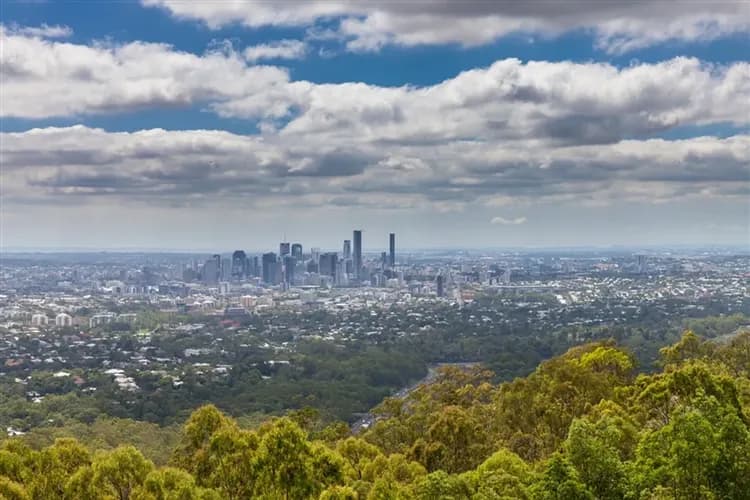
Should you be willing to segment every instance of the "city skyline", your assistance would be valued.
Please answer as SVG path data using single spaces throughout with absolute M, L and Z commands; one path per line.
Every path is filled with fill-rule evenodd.
M 571 2 L 557 3 L 462 2 L 460 10 L 440 1 L 423 10 L 408 2 L 205 3 L 146 0 L 135 2 L 53 3 L 5 2 L 0 23 L 2 90 L 0 97 L 0 249 L 154 249 L 191 250 L 271 248 L 280 241 L 306 241 L 341 252 L 339 235 L 358 227 L 385 240 L 363 249 L 388 248 L 388 233 L 399 234 L 398 248 L 504 248 L 708 245 L 750 247 L 750 63 L 749 58 L 750 4 L 741 2 Z

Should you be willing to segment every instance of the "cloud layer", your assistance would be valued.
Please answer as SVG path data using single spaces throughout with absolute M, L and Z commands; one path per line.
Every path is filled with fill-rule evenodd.
M 522 204 L 548 200 L 604 205 L 619 200 L 638 200 L 653 203 L 690 198 L 738 198 L 750 195 L 750 135 L 740 135 L 725 139 L 705 137 L 676 141 L 654 140 L 536 149 L 484 143 L 448 143 L 440 145 L 351 145 L 347 148 L 299 138 L 243 136 L 220 131 L 167 131 L 158 129 L 127 133 L 113 133 L 81 126 L 2 134 L 4 175 L 4 195 L 9 202 L 32 203 L 74 203 L 105 198 L 154 205 L 238 203 L 246 207 L 283 206 L 293 197 L 296 206 L 408 208 L 427 208 L 440 211 L 460 210 L 469 205 L 502 206 L 509 201 Z M 492 223 L 519 224 L 526 220 L 495 218 Z
M 368 51 L 377 50 L 386 45 L 412 46 L 455 43 L 467 46 L 482 45 L 512 33 L 528 33 L 543 36 L 554 36 L 574 30 L 594 31 L 598 47 L 610 53 L 622 53 L 672 40 L 685 41 L 706 41 L 745 31 L 750 28 L 750 4 L 743 2 L 698 2 L 687 0 L 647 0 L 633 3 L 612 1 L 522 2 L 471 0 L 456 2 L 445 1 L 407 2 L 359 0 L 351 1 L 300 1 L 288 0 L 281 2 L 248 1 L 244 2 L 186 2 L 179 0 L 142 0 L 142 5 L 162 8 L 178 18 L 200 20 L 213 29 L 236 22 L 250 27 L 273 26 L 307 26 L 324 21 L 337 21 L 328 35 L 340 38 L 351 50 Z
M 744 62 L 722 67 L 691 58 L 678 58 L 654 64 L 639 64 L 621 69 L 605 63 L 586 63 L 501 60 L 486 68 L 467 71 L 436 85 L 425 87 L 380 87 L 363 83 L 321 84 L 291 80 L 287 69 L 249 64 L 244 58 L 293 57 L 300 48 L 294 41 L 278 45 L 255 46 L 245 50 L 245 57 L 228 46 L 199 55 L 178 51 L 165 44 L 135 43 L 85 46 L 2 31 L 3 50 L 0 56 L 4 85 L 0 112 L 5 116 L 31 118 L 109 113 L 157 107 L 200 106 L 221 116 L 259 120 L 264 131 L 289 135 L 313 134 L 331 141 L 422 143 L 441 141 L 510 141 L 534 139 L 569 144 L 613 143 L 624 138 L 644 137 L 678 126 L 728 122 L 740 126 L 750 122 L 750 113 L 742 103 L 750 102 L 750 63 Z

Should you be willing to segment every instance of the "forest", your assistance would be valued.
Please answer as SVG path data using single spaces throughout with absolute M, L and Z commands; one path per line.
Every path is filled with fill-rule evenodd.
M 688 330 L 677 343 L 661 349 L 658 370 L 639 374 L 634 355 L 611 340 L 580 345 L 542 363 L 528 376 L 496 384 L 493 373 L 481 367 L 444 369 L 434 381 L 419 387 L 403 398 L 387 398 L 375 408 L 375 424 L 354 433 L 344 422 L 329 422 L 313 409 L 301 409 L 259 422 L 232 418 L 210 404 L 196 409 L 182 427 L 169 452 L 158 455 L 128 444 L 111 448 L 85 445 L 73 438 L 59 438 L 43 448 L 24 438 L 6 438 L 0 445 L 0 497 L 10 499 L 78 499 L 158 500 L 221 499 L 602 499 L 750 499 L 750 332 L 707 341 Z M 155 426 L 153 440 L 144 439 L 145 447 L 166 447 Z

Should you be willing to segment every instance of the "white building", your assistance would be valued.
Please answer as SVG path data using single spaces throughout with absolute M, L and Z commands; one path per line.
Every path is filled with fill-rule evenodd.
M 31 324 L 35 326 L 40 326 L 49 324 L 48 323 L 48 317 L 44 314 L 34 314 L 31 319 Z
M 58 327 L 65 327 L 72 326 L 72 318 L 69 314 L 63 313 L 59 313 L 55 318 L 55 325 Z
M 135 322 L 137 318 L 137 314 L 135 313 L 122 313 L 124 314 L 119 314 L 117 317 L 117 321 L 120 322 L 129 323 L 133 323 Z
M 253 296 L 249 295 L 245 295 L 240 298 L 240 304 L 247 309 L 251 309 L 255 306 L 256 300 L 257 299 Z
M 100 325 L 114 322 L 118 316 L 115 313 L 107 312 L 105 313 L 99 313 L 92 316 L 89 320 L 89 326 L 93 328 Z

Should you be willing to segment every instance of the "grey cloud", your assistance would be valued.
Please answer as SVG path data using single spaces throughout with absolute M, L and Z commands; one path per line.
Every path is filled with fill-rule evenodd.
M 575 114 L 541 120 L 533 134 L 540 137 L 546 137 L 559 141 L 563 144 L 601 144 L 614 143 L 626 137 L 639 136 L 644 136 L 671 128 L 667 125 L 656 125 L 636 119 L 630 116 L 614 115 L 605 116 L 599 115 Z
M 509 143 L 446 143 L 438 146 L 400 145 L 374 148 L 365 145 L 331 149 L 321 148 L 316 138 L 280 137 L 268 140 L 211 131 L 177 132 L 158 130 L 114 134 L 81 126 L 1 135 L 7 169 L 4 175 L 4 196 L 10 201 L 27 196 L 30 189 L 52 200 L 58 197 L 122 199 L 160 205 L 179 203 L 182 198 L 210 204 L 233 199 L 254 203 L 278 203 L 292 195 L 310 204 L 333 204 L 354 200 L 364 206 L 375 198 L 391 206 L 403 207 L 423 204 L 457 207 L 501 196 L 517 200 L 558 199 L 575 196 L 595 199 L 644 197 L 675 198 L 689 192 L 691 196 L 738 196 L 750 182 L 750 136 L 741 135 L 725 139 L 706 137 L 678 141 L 632 140 L 609 144 L 568 147 L 550 146 L 538 147 Z M 58 162 L 25 163 L 30 159 L 18 152 L 37 151 L 38 159 L 59 158 Z M 100 156 L 87 154 L 96 149 Z
M 293 176 L 338 177 L 353 176 L 363 173 L 366 167 L 376 161 L 376 158 L 372 155 L 359 152 L 347 151 L 339 151 L 326 152 L 316 157 L 308 157 L 303 159 L 301 167 L 285 171 L 285 175 Z

